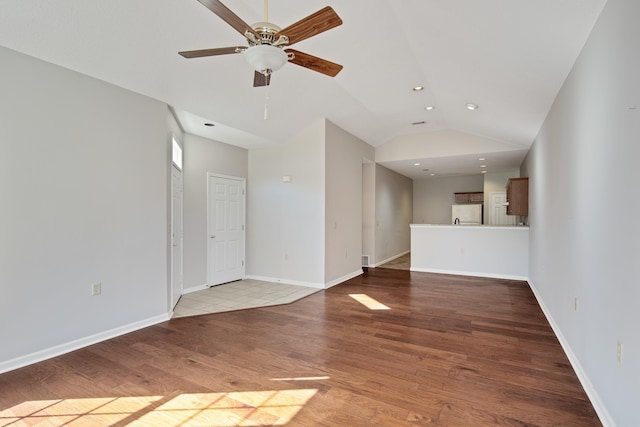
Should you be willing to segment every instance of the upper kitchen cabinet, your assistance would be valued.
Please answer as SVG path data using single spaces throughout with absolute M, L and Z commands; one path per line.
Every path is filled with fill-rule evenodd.
M 482 203 L 484 200 L 484 192 L 458 192 L 454 194 L 455 203 Z
M 528 216 L 528 177 L 524 178 L 510 178 L 507 183 L 506 192 L 507 204 L 506 211 L 507 215 L 515 215 Z

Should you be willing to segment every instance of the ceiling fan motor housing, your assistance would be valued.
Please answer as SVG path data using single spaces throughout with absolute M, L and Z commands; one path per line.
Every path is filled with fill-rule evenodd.
M 250 33 L 252 37 L 248 37 L 248 41 L 251 43 L 260 44 L 273 44 L 275 41 L 275 34 L 279 32 L 281 28 L 271 23 L 267 22 L 259 22 L 252 25 L 252 27 L 257 35 L 258 33 L 259 38 L 256 38 L 254 34 Z

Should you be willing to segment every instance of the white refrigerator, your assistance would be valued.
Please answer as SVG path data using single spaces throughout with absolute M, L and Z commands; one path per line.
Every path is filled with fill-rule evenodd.
M 464 205 L 460 204 L 458 205 L 452 205 L 452 224 L 480 225 L 482 224 L 483 220 L 483 204 L 468 204 Z

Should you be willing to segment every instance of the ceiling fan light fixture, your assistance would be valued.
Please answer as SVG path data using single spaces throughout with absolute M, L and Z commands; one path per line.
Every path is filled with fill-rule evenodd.
M 245 59 L 253 69 L 265 75 L 268 75 L 280 69 L 288 60 L 287 54 L 283 49 L 266 44 L 260 45 L 251 46 L 243 52 Z

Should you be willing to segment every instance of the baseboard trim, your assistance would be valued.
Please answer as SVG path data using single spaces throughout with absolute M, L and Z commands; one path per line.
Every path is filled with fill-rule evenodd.
M 524 276 L 486 273 L 450 270 L 433 269 L 425 268 L 419 268 L 411 267 L 409 271 L 422 272 L 433 273 L 454 275 L 458 275 L 476 277 L 483 277 L 501 279 L 515 280 L 522 281 L 527 281 L 528 277 Z
M 408 250 L 401 253 L 386 259 L 380 262 L 376 263 L 373 264 L 368 267 L 373 268 L 392 261 L 409 253 L 410 253 L 410 250 Z
M 248 275 L 244 277 L 247 279 L 257 280 L 275 283 L 280 283 L 292 285 L 323 289 L 324 285 L 321 283 L 306 282 L 277 278 L 262 276 Z
M 202 285 L 185 289 L 182 290 L 182 295 L 184 295 L 200 291 L 208 289 L 210 287 L 208 284 L 204 284 Z
M 169 320 L 171 316 L 170 312 L 161 315 L 146 319 L 116 328 L 52 347 L 6 361 L 0 362 L 0 374 L 24 367 L 33 364 L 71 352 L 97 343 L 147 327 Z
M 532 281 L 528 279 L 528 284 L 552 329 L 560 343 L 576 374 L 588 397 L 600 419 L 604 427 L 615 427 L 616 424 L 608 411 L 599 396 L 581 365 L 578 359 L 573 352 L 571 347 L 548 309 Z
M 351 273 L 342 277 L 329 282 L 325 284 L 325 288 L 327 289 L 337 285 L 353 278 L 363 274 L 364 273 L 362 269 L 360 269 L 353 272 Z

